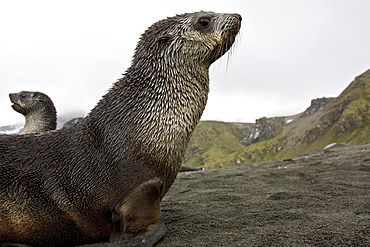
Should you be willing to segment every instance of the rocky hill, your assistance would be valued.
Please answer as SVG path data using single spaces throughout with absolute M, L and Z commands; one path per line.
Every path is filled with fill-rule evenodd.
M 275 159 L 289 159 L 307 153 L 325 148 L 328 144 L 339 143 L 346 145 L 354 145 L 370 141 L 370 69 L 359 76 L 336 98 L 322 98 L 312 100 L 310 106 L 302 113 L 292 116 L 257 119 L 255 124 L 241 123 L 201 122 L 193 136 L 185 160 L 185 165 L 192 166 L 199 166 L 207 168 L 216 168 L 233 166 Z

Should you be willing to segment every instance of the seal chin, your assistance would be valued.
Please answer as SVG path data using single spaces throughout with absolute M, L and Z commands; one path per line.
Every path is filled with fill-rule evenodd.
M 22 114 L 22 108 L 19 104 L 15 103 L 14 102 L 11 106 L 14 110 Z

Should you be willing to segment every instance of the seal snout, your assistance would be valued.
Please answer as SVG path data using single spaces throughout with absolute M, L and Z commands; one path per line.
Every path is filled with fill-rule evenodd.
M 10 100 L 12 104 L 11 106 L 13 109 L 17 111 L 17 110 L 20 106 L 20 103 L 19 98 L 18 98 L 16 93 L 10 93 L 9 96 Z
M 227 25 L 224 27 L 227 27 L 228 26 L 229 28 L 234 29 L 235 33 L 232 34 L 235 35 L 239 32 L 241 26 L 242 16 L 240 14 L 234 13 L 232 14 L 228 14 L 227 21 Z
M 240 23 L 242 20 L 242 16 L 240 14 L 234 13 L 236 14 L 231 14 L 232 16 L 238 19 L 239 19 Z
M 12 103 L 14 103 L 16 94 L 12 93 L 11 94 L 10 92 L 9 97 Z
M 225 22 L 224 20 L 224 24 L 221 24 L 223 29 L 224 29 L 223 32 L 228 35 L 229 35 L 233 36 L 228 38 L 232 39 L 235 38 L 235 37 L 238 33 L 240 31 L 241 25 L 242 17 L 240 14 L 234 13 L 232 14 L 228 14 L 226 20 Z
M 10 93 L 9 96 L 10 100 L 13 104 L 17 104 L 17 103 L 19 104 L 23 99 L 27 98 L 27 94 L 26 93 L 22 91 L 23 92 L 15 93 Z

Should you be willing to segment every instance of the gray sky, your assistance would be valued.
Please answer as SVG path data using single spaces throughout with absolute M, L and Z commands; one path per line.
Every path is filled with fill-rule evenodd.
M 263 116 L 269 117 L 295 114 L 305 110 L 313 98 L 338 96 L 355 77 L 370 68 L 370 0 L 204 0 L 162 1 L 158 0 L 132 1 L 115 0 L 93 1 L 35 1 L 0 1 L 0 110 L 1 114 L 0 126 L 23 121 L 23 117 L 12 109 L 8 94 L 23 90 L 44 92 L 51 97 L 55 104 L 59 115 L 72 111 L 80 111 L 86 113 L 91 110 L 112 85 L 129 66 L 137 42 L 140 36 L 152 23 L 172 15 L 201 10 L 219 12 L 236 12 L 243 16 L 241 33 L 228 63 L 226 55 L 210 68 L 211 82 L 211 90 L 207 107 L 203 115 L 203 120 L 239 121 L 252 122 Z

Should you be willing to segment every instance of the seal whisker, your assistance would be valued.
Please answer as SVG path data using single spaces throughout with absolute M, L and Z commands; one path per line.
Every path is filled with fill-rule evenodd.
M 241 40 L 241 35 L 237 35 L 239 36 L 236 36 L 234 43 L 231 47 L 229 51 L 227 53 L 227 66 L 226 66 L 228 69 L 230 62 L 231 64 L 231 60 L 234 52 L 236 51 Z

